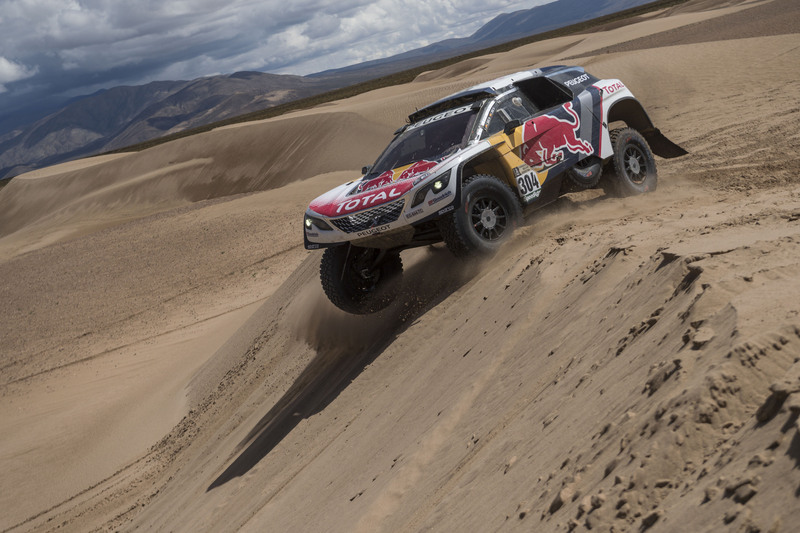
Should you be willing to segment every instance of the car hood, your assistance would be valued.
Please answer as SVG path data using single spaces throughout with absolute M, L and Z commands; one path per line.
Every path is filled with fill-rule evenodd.
M 395 201 L 407 192 L 412 189 L 416 180 L 411 178 L 420 178 L 422 173 L 431 171 L 442 163 L 433 161 L 420 161 L 384 172 L 376 177 L 363 176 L 360 180 L 344 184 L 322 195 L 310 203 L 309 208 L 316 213 L 329 217 L 341 216 L 375 207 L 382 204 Z

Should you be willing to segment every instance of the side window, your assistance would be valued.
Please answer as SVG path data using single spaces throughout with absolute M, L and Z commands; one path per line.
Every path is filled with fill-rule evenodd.
M 503 114 L 507 117 L 507 121 L 517 119 L 523 122 L 535 113 L 535 109 L 525 97 L 519 94 L 508 99 L 503 107 Z
M 561 105 L 573 99 L 573 94 L 564 87 L 545 77 L 535 77 L 530 79 L 521 81 L 517 83 L 518 88 L 539 111 L 543 111 L 550 108 Z
M 525 96 L 516 91 L 499 101 L 498 101 L 494 109 L 493 114 L 486 132 L 486 137 L 502 131 L 507 123 L 515 119 L 524 122 L 529 118 L 536 113 L 536 108 Z

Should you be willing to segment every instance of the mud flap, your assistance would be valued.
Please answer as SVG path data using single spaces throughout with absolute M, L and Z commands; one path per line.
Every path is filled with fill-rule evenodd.
M 688 152 L 683 148 L 670 140 L 664 135 L 660 131 L 658 128 L 652 128 L 647 131 L 642 133 L 650 147 L 653 153 L 663 158 L 677 158 L 688 154 Z

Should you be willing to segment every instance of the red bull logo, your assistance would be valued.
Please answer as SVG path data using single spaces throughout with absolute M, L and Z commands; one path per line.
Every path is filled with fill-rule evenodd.
M 403 180 L 408 179 L 419 173 L 427 171 L 439 164 L 435 162 L 422 160 L 415 163 L 410 166 L 405 170 L 401 173 L 397 180 Z
M 358 193 L 365 192 L 374 189 L 381 188 L 394 182 L 409 179 L 415 175 L 428 170 L 436 166 L 436 162 L 422 160 L 414 163 L 398 174 L 396 170 L 385 171 L 377 177 L 362 183 L 357 190 Z
M 577 134 L 580 124 L 578 115 L 573 109 L 571 103 L 567 103 L 563 106 L 573 120 L 559 118 L 551 115 L 546 115 L 535 118 L 524 125 L 523 136 L 522 156 L 524 161 L 536 170 L 541 170 L 561 162 L 567 157 L 566 153 L 590 155 L 595 151 L 590 143 L 579 138 Z
M 357 192 L 359 193 L 386 186 L 394 181 L 394 174 L 392 170 L 384 172 L 377 177 L 367 181 L 362 182 L 362 184 L 358 187 Z

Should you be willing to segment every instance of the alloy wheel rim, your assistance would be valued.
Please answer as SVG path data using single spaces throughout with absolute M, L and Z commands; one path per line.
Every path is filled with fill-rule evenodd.
M 485 197 L 477 199 L 471 208 L 471 223 L 477 235 L 483 239 L 489 241 L 495 241 L 501 239 L 505 232 L 507 227 L 507 214 L 501 203 L 491 198 Z
M 646 175 L 646 167 L 644 155 L 639 149 L 633 146 L 628 146 L 623 155 L 623 162 L 625 171 L 630 180 L 637 184 L 641 184 L 645 181 Z

